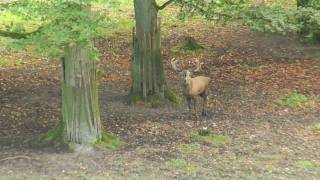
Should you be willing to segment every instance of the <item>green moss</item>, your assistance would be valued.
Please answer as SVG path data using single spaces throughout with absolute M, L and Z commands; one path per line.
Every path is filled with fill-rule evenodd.
M 119 148 L 120 146 L 124 144 L 118 137 L 111 133 L 103 133 L 101 139 L 96 141 L 94 144 L 96 147 L 104 149 L 110 149 L 115 150 Z
M 218 146 L 223 145 L 230 141 L 230 138 L 228 136 L 220 135 L 209 134 L 206 136 L 202 136 L 198 133 L 200 132 L 195 132 L 191 134 L 191 139 L 194 141 L 200 142 L 204 142 L 210 144 Z
M 57 126 L 50 130 L 46 133 L 40 136 L 39 141 L 38 139 L 38 144 L 41 145 L 47 145 L 52 143 L 57 142 L 61 144 L 64 144 L 64 135 L 63 137 L 64 131 L 64 125 L 61 121 Z
M 181 106 L 183 103 L 183 101 L 181 97 L 171 91 L 167 90 L 166 90 L 164 94 L 166 99 L 167 99 L 171 102 L 178 106 Z
M 291 93 L 287 95 L 279 98 L 276 101 L 277 103 L 283 106 L 294 107 L 296 107 L 304 105 L 308 100 L 308 99 L 305 95 L 298 93 Z
M 107 74 L 105 70 L 101 68 L 98 68 L 96 71 L 97 80 L 98 79 L 100 79 L 106 76 L 106 74 Z
M 128 96 L 128 100 L 130 104 L 134 104 L 146 106 L 147 107 L 156 108 L 165 106 L 168 103 L 172 103 L 175 105 L 179 106 L 181 105 L 183 101 L 182 100 L 179 96 L 172 92 L 168 90 L 166 90 L 164 94 L 164 97 L 166 98 L 163 98 L 159 95 L 158 94 L 148 95 L 148 97 L 144 99 L 140 95 L 136 94 L 129 94 Z

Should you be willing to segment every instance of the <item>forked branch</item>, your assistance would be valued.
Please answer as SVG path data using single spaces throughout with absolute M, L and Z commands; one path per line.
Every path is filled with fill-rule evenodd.
M 175 1 L 176 0 L 168 0 L 168 1 L 163 4 L 164 5 L 158 6 L 157 4 L 157 10 L 161 10 L 165 8 L 169 5 Z

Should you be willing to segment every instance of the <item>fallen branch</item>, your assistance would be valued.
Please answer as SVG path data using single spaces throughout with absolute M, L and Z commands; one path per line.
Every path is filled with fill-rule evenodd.
M 0 160 L 0 162 L 5 161 L 19 159 L 26 159 L 31 160 L 32 158 L 28 156 L 20 155 L 18 156 L 8 157 Z

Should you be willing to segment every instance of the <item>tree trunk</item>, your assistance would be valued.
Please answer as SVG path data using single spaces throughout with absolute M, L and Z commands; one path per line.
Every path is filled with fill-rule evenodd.
M 145 100 L 147 97 L 155 95 L 164 98 L 165 84 L 165 77 L 163 67 L 161 54 L 160 31 L 160 23 L 157 16 L 158 11 L 154 0 L 134 0 L 135 15 L 136 25 L 135 31 L 133 34 L 133 41 L 132 68 L 131 74 L 132 76 L 132 86 L 131 93 L 136 96 L 140 98 Z
M 64 134 L 65 137 L 68 142 L 72 142 L 80 144 L 87 144 L 94 143 L 102 137 L 99 107 L 98 102 L 98 92 L 96 80 L 96 66 L 95 61 L 90 58 L 90 50 L 78 45 L 66 48 L 66 54 L 63 65 L 64 73 L 63 91 L 62 94 L 63 102 L 62 106 L 63 110 Z

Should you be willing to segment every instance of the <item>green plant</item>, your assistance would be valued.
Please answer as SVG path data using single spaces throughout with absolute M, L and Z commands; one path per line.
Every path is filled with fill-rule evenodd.
M 102 138 L 100 140 L 96 141 L 94 145 L 99 148 L 106 149 L 110 149 L 115 150 L 117 149 L 124 144 L 118 137 L 111 133 L 102 133 Z
M 183 103 L 183 101 L 181 97 L 173 92 L 169 90 L 166 90 L 164 95 L 166 99 L 167 99 L 171 102 L 178 106 L 181 106 Z
M 287 95 L 279 98 L 277 99 L 277 103 L 283 106 L 294 107 L 302 106 L 304 104 L 308 101 L 308 99 L 305 95 L 298 93 L 291 93 Z

